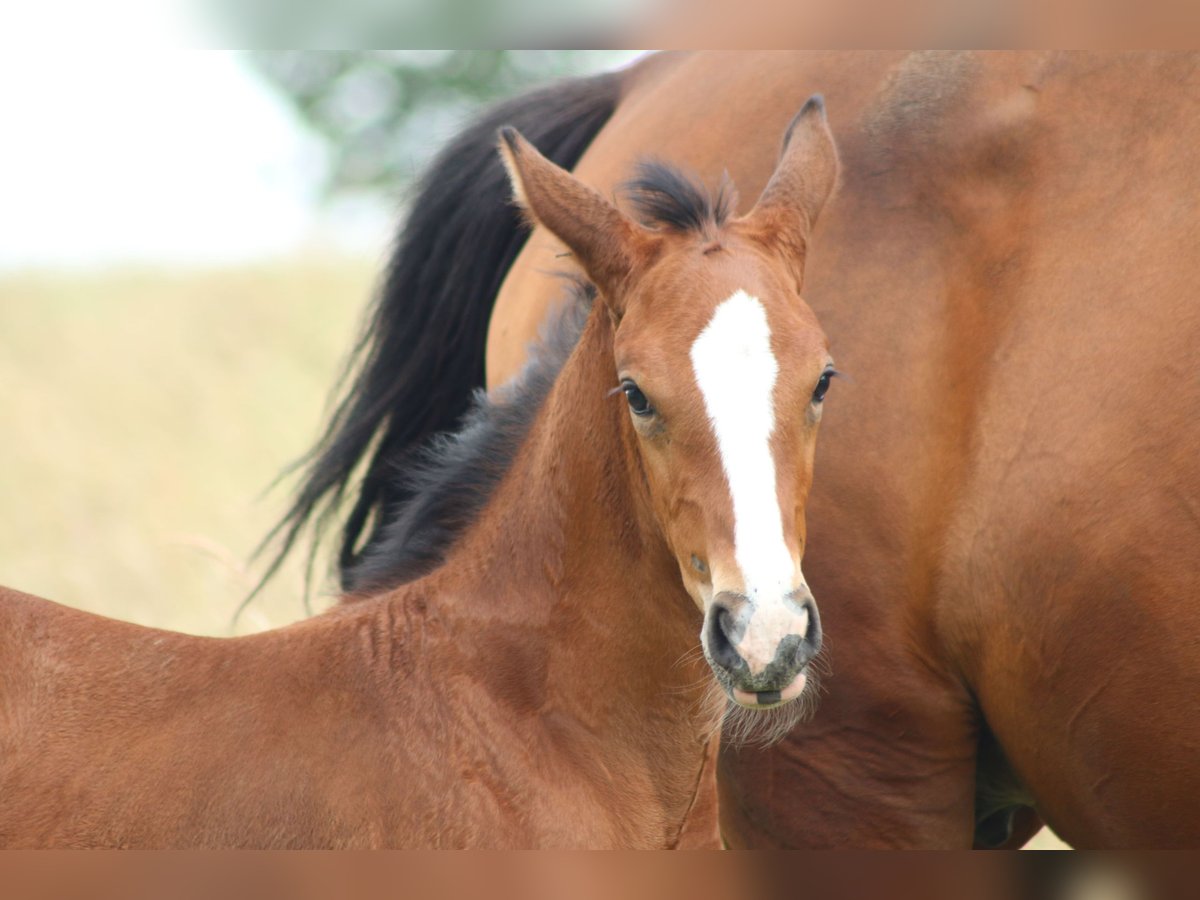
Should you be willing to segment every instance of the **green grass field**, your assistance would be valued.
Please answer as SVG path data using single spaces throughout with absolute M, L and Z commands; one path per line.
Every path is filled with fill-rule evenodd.
M 284 465 L 308 448 L 317 433 L 329 393 L 371 291 L 378 266 L 366 261 L 291 262 L 225 271 L 168 272 L 133 270 L 80 275 L 26 274 L 0 278 L 0 510 L 0 582 L 62 603 L 149 625 L 208 634 L 231 634 L 231 616 L 262 569 L 247 566 L 251 552 L 286 504 L 286 489 L 262 494 Z M 237 634 L 302 618 L 302 569 L 294 559 L 237 623 Z

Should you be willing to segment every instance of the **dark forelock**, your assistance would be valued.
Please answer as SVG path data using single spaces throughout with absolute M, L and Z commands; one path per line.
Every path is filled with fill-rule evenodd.
M 731 215 L 734 204 L 734 192 L 727 176 L 723 177 L 715 193 L 709 191 L 702 183 L 673 166 L 660 161 L 651 160 L 639 163 L 635 169 L 634 177 L 622 186 L 622 191 L 643 223 L 650 227 L 657 227 L 679 232 L 691 232 L 710 234 L 720 228 Z

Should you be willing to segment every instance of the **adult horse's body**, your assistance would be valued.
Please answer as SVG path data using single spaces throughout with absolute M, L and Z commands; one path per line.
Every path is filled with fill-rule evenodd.
M 844 186 L 811 260 L 807 292 L 853 382 L 841 393 L 817 462 L 806 564 L 831 642 L 833 674 L 817 717 L 773 749 L 730 749 L 722 759 L 722 819 L 731 844 L 953 846 L 1004 841 L 1021 842 L 1035 825 L 1030 806 L 1074 845 L 1190 845 L 1200 841 L 1200 432 L 1200 208 L 1200 66 L 1195 56 L 734 54 L 654 57 L 627 71 L 607 95 L 595 138 L 574 169 L 580 179 L 607 193 L 637 157 L 651 153 L 684 162 L 710 182 L 726 169 L 751 198 L 771 174 L 778 132 L 800 100 L 815 89 L 826 93 L 844 162 Z M 501 290 L 466 296 L 458 313 L 477 324 L 495 303 L 487 349 L 488 382 L 501 385 L 515 371 L 556 290 L 545 271 L 560 267 L 558 242 L 538 229 L 509 268 Z M 393 395 L 390 406 L 353 422 L 363 435 L 426 406 L 419 397 Z M 350 470 L 326 453 L 322 489 Z M 369 363 L 363 384 L 386 379 L 386 353 Z M 395 290 L 383 299 L 423 309 L 419 290 L 401 298 Z M 464 370 L 444 389 L 465 392 L 474 374 Z M 359 511 L 381 508 L 368 480 Z M 379 466 L 404 448 L 400 439 L 375 457 Z M 479 345 L 455 346 L 477 364 Z
M 651 227 L 641 226 L 506 130 L 502 148 L 518 199 L 573 249 L 598 292 L 585 318 L 568 309 L 569 336 L 496 405 L 483 404 L 459 436 L 436 444 L 406 481 L 418 530 L 467 518 L 469 524 L 423 577 L 395 586 L 417 553 L 401 532 L 374 549 L 354 603 L 277 632 L 225 640 L 190 637 L 108 620 L 0 588 L 0 846 L 582 846 L 692 846 L 716 843 L 715 748 L 726 699 L 769 726 L 777 713 L 803 708 L 820 639 L 816 610 L 800 569 L 813 451 L 831 369 L 825 337 L 798 293 L 809 230 L 836 180 L 836 155 L 820 102 L 813 101 L 795 119 L 775 176 L 752 213 L 740 218 L 664 166 L 642 172 L 633 201 Z M 758 462 L 754 479 L 725 478 L 731 457 Z M 436 488 L 454 481 L 453 498 Z

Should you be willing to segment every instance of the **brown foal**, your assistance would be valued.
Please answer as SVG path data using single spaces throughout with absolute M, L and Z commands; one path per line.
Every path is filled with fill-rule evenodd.
M 599 292 L 582 332 L 483 509 L 432 573 L 289 627 L 244 638 L 210 639 L 165 632 L 97 617 L 14 591 L 0 590 L 0 843 L 8 847 L 667 847 L 716 843 L 714 752 L 725 703 L 767 725 L 802 707 L 815 691 L 809 667 L 821 643 L 816 610 L 800 569 L 815 438 L 831 370 L 824 336 L 799 292 L 809 229 L 835 185 L 837 161 L 822 105 L 814 99 L 793 122 L 777 170 L 755 208 L 741 219 L 661 165 L 639 181 L 641 225 L 506 130 L 500 148 L 527 213 L 565 242 Z

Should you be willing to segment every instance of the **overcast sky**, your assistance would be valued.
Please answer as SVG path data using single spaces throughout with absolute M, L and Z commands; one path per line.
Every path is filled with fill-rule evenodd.
M 0 154 L 0 270 L 38 266 L 103 266 L 126 263 L 203 264 L 238 262 L 323 248 L 378 254 L 386 244 L 391 212 L 381 204 L 322 210 L 314 203 L 323 172 L 323 148 L 235 50 L 210 48 L 220 43 L 178 3 L 167 0 L 114 0 L 136 14 L 114 16 L 111 2 L 45 0 L 9 5 L 0 15 Z

